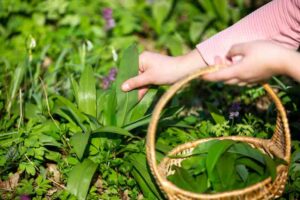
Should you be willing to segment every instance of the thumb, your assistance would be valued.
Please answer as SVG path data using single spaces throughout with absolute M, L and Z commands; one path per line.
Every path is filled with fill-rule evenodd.
M 241 43 L 239 44 L 233 45 L 228 52 L 226 56 L 226 57 L 230 59 L 231 58 L 235 57 L 236 56 L 244 56 L 246 54 L 247 48 L 248 47 L 247 44 L 243 43 Z
M 150 82 L 150 81 L 146 73 L 143 73 L 139 75 L 129 79 L 122 84 L 121 89 L 125 92 L 131 91 L 131 90 L 145 86 L 151 83 Z

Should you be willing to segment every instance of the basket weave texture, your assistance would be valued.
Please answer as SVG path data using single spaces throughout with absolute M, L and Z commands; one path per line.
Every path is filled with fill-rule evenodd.
M 164 94 L 156 105 L 148 128 L 146 148 L 147 160 L 151 171 L 159 187 L 168 199 L 175 200 L 192 200 L 196 199 L 215 200 L 244 200 L 267 199 L 274 199 L 280 197 L 284 190 L 285 183 L 286 183 L 290 157 L 291 142 L 288 122 L 285 110 L 280 100 L 272 89 L 267 83 L 262 85 L 275 105 L 277 110 L 277 117 L 275 130 L 271 139 L 262 139 L 240 136 L 234 136 L 202 139 L 180 145 L 168 153 L 168 155 L 158 165 L 156 161 L 155 146 L 155 142 L 157 126 L 161 112 L 167 103 L 176 93 L 181 88 L 192 80 L 200 77 L 205 74 L 218 70 L 219 66 L 208 66 L 210 67 L 203 68 L 196 72 L 179 81 L 169 88 L 169 90 Z M 185 155 L 191 152 L 198 145 L 212 139 L 230 139 L 245 142 L 267 154 L 272 157 L 276 156 L 286 161 L 288 165 L 281 165 L 277 166 L 277 175 L 274 181 L 268 178 L 260 182 L 242 189 L 241 189 L 213 194 L 203 194 L 195 193 L 181 189 L 171 182 L 167 180 L 167 176 L 173 173 L 171 166 L 174 165 L 179 166 L 183 158 L 170 158 L 171 155 Z

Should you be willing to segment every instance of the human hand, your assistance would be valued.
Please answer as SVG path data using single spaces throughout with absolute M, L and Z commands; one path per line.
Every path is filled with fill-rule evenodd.
M 189 53 L 183 56 L 173 57 L 147 51 L 142 53 L 139 57 L 139 75 L 131 78 L 122 84 L 122 89 L 124 92 L 139 88 L 139 99 L 141 99 L 147 91 L 148 85 L 152 84 L 156 85 L 171 84 L 175 82 L 200 67 L 205 66 L 205 62 L 200 54 L 197 50 L 194 50 Z
M 221 68 L 219 71 L 209 74 L 203 76 L 203 79 L 211 81 L 222 81 L 228 84 L 237 84 L 241 86 L 256 83 L 267 79 L 274 75 L 287 73 L 286 60 L 289 56 L 292 51 L 281 46 L 275 44 L 271 42 L 263 41 L 254 41 L 256 42 L 243 43 L 232 46 L 227 55 L 227 60 L 225 61 L 218 58 L 215 59 L 216 64 L 222 64 L 228 67 Z M 235 58 L 241 58 L 238 60 Z

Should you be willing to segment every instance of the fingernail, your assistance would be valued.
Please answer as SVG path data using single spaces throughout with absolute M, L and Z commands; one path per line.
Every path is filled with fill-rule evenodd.
M 124 83 L 122 86 L 122 90 L 124 91 L 128 91 L 130 88 L 129 89 L 129 84 L 128 83 Z

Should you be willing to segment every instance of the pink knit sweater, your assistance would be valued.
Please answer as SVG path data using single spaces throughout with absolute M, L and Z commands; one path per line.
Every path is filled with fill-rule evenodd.
M 201 43 L 197 45 L 197 48 L 200 52 L 206 62 L 210 65 L 214 64 L 214 57 L 217 56 L 224 58 L 231 46 L 238 43 L 249 42 L 255 40 L 270 40 L 289 48 L 293 49 L 297 49 L 300 43 L 300 0 L 274 0 L 245 17 L 235 24 Z

